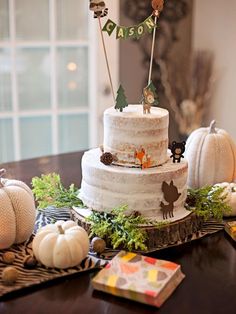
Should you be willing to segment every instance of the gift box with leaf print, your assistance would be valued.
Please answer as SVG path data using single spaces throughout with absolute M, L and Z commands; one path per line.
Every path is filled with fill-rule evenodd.
M 111 262 L 95 276 L 92 282 L 95 289 L 99 290 L 118 296 L 137 301 L 158 307 L 160 307 L 185 277 L 181 270 L 180 265 L 168 261 L 156 259 L 129 252 L 121 251 L 110 261 Z

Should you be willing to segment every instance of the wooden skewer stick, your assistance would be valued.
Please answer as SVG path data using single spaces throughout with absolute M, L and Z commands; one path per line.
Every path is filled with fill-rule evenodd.
M 108 59 L 107 54 L 104 38 L 102 30 L 101 20 L 100 15 L 98 18 L 100 31 L 102 40 L 103 47 L 106 63 L 108 73 L 110 84 L 111 89 L 113 97 L 114 103 L 115 101 L 115 97 L 113 85 L 111 75 Z
M 152 71 L 153 64 L 154 50 L 155 44 L 156 30 L 157 20 L 158 16 L 156 15 L 155 14 L 154 23 L 155 23 L 155 27 L 153 31 L 152 45 L 151 49 L 151 53 L 150 66 L 149 70 L 148 85 L 149 85 L 151 81 Z

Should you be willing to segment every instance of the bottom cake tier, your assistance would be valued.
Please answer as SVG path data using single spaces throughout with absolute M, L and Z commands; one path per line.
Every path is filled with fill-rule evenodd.
M 113 165 L 107 166 L 100 162 L 101 151 L 98 147 L 85 153 L 82 159 L 82 182 L 81 186 L 80 197 L 85 205 L 93 210 L 110 212 L 114 208 L 120 206 L 127 205 L 128 209 L 127 214 L 136 211 L 145 217 L 158 221 L 175 221 L 188 216 L 190 212 L 186 210 L 184 206 L 187 193 L 187 162 L 183 160 L 179 163 L 173 163 L 171 159 L 166 163 L 161 166 L 142 170 L 138 168 L 127 168 Z

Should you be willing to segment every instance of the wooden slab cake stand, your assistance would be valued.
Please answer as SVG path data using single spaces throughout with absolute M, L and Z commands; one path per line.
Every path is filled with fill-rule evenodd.
M 146 247 L 147 245 L 147 252 L 149 252 L 164 248 L 169 246 L 178 245 L 190 241 L 194 238 L 196 239 L 199 236 L 196 236 L 201 230 L 204 221 L 203 218 L 198 216 L 194 213 L 190 211 L 190 214 L 186 217 L 177 221 L 161 225 L 157 227 L 153 226 L 138 226 L 146 230 L 147 236 Z M 90 231 L 90 225 L 83 216 L 81 216 L 75 208 L 71 210 L 71 219 L 77 222 L 81 226 L 89 233 Z M 104 239 L 108 245 L 109 247 L 109 241 L 106 239 Z

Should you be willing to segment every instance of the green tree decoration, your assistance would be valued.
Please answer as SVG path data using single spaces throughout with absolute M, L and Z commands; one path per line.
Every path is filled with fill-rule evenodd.
M 121 113 L 122 111 L 123 113 L 123 108 L 127 107 L 128 105 L 125 94 L 124 89 L 121 84 L 120 84 L 119 88 L 117 92 L 116 102 L 115 107 L 115 109 L 119 109 Z
M 152 106 L 158 106 L 159 104 L 159 100 L 156 88 L 152 81 L 150 81 L 149 85 L 147 87 L 148 91 L 149 90 L 153 93 L 154 97 L 154 103 L 153 101 Z

